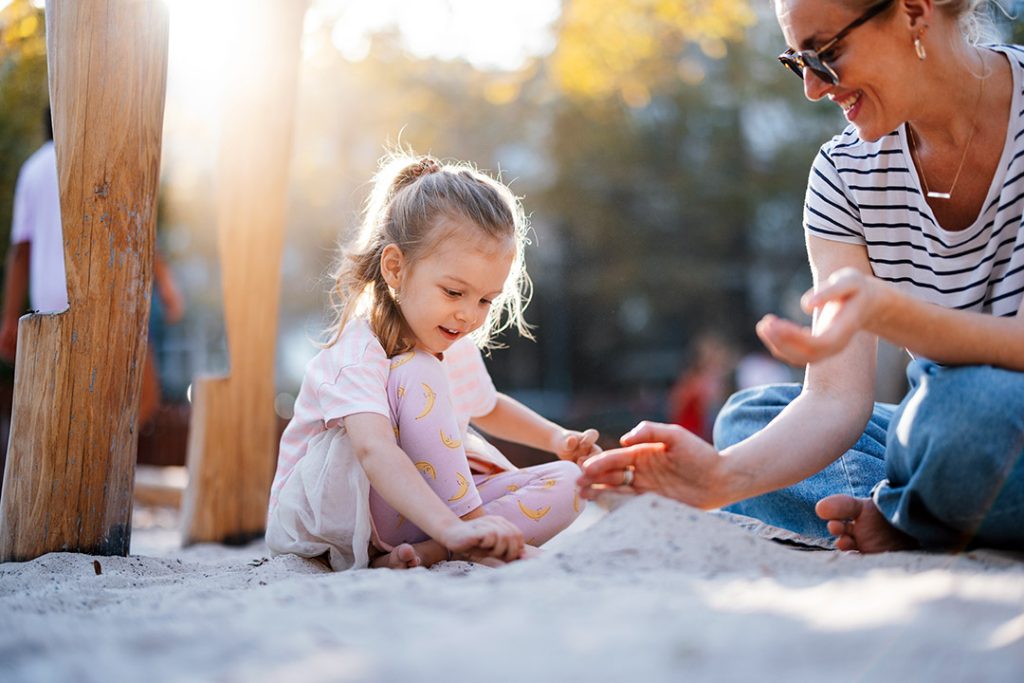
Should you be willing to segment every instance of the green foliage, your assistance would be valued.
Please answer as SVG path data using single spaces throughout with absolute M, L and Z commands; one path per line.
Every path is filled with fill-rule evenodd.
M 0 12 L 0 246 L 0 254 L 6 253 L 11 222 L 14 187 L 21 164 L 43 142 L 42 115 L 48 101 L 44 21 L 42 12 L 26 0 L 15 0 Z

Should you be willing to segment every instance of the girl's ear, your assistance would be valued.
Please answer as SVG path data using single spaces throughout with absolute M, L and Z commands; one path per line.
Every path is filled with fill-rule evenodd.
M 392 243 L 387 245 L 382 251 L 381 256 L 380 267 L 382 275 L 386 283 L 394 290 L 399 290 L 402 278 L 405 268 L 405 260 L 403 252 L 397 245 Z

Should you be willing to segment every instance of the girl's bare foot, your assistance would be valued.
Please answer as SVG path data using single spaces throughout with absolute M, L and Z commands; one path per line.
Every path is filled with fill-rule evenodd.
M 397 546 L 389 553 L 380 555 L 371 562 L 370 566 L 375 568 L 408 569 L 422 565 L 422 559 L 414 546 L 406 543 Z
M 528 544 L 524 546 L 523 553 L 519 559 L 532 559 L 540 557 L 544 554 L 545 551 L 537 547 Z
M 818 502 L 815 508 L 816 514 L 823 519 L 828 520 L 827 528 L 830 533 L 837 537 L 836 548 L 840 550 L 855 550 L 865 554 L 910 549 L 917 547 L 916 541 L 890 524 L 871 499 L 860 499 L 847 495 L 839 494 L 826 497 Z
M 493 558 L 472 558 L 461 555 L 456 555 L 455 559 L 472 562 L 493 568 L 497 568 L 508 564 L 507 562 Z M 522 555 L 514 561 L 537 558 L 543 555 L 545 551 L 532 545 L 526 544 L 523 547 Z

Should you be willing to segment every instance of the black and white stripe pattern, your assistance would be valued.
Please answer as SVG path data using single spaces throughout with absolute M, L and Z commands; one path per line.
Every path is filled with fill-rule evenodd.
M 975 223 L 961 231 L 949 232 L 939 227 L 926 200 L 911 160 L 904 126 L 875 142 L 861 141 L 852 125 L 823 146 L 812 164 L 804 208 L 804 227 L 811 235 L 842 242 L 865 245 L 875 275 L 922 299 L 949 308 L 982 312 L 1000 316 L 1016 316 L 1024 294 L 1024 89 L 1024 49 L 1018 46 L 993 46 L 1008 57 L 1013 71 L 1014 93 L 1006 144 L 983 210 Z

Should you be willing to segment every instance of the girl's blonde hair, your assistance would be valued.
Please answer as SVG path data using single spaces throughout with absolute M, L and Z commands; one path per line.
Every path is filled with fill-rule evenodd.
M 461 219 L 478 227 L 481 235 L 500 240 L 511 240 L 515 249 L 514 259 L 502 293 L 493 301 L 485 321 L 473 336 L 479 348 L 497 347 L 493 337 L 512 326 L 524 337 L 533 338 L 522 314 L 531 297 L 532 286 L 525 268 L 524 248 L 527 243 L 527 221 L 519 200 L 505 185 L 465 163 L 443 163 L 430 156 L 418 156 L 406 151 L 395 151 L 385 156 L 373 180 L 373 187 L 365 207 L 357 238 L 351 246 L 340 248 L 340 256 L 332 275 L 331 302 L 335 318 L 328 329 L 326 348 L 336 343 L 345 325 L 355 316 L 364 316 L 389 357 L 412 349 L 416 342 L 409 335 L 401 311 L 381 271 L 381 255 L 386 245 L 395 244 L 402 251 L 407 264 L 413 264 L 448 235 L 437 229 L 442 218 Z

